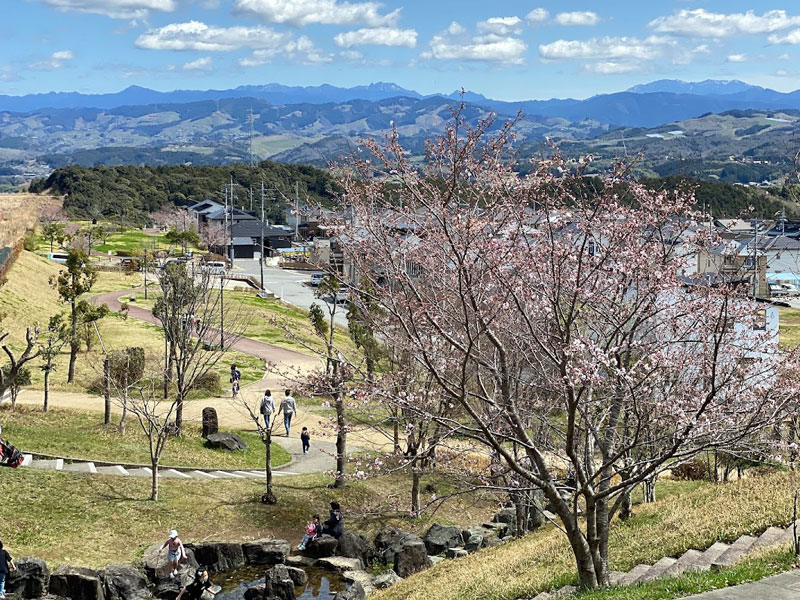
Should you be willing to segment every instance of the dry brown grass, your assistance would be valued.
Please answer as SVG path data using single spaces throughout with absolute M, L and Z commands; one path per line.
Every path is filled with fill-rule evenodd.
M 0 247 L 11 246 L 18 240 L 23 237 L 26 231 L 34 228 L 37 222 L 39 207 L 45 199 L 41 196 L 34 194 L 0 194 Z

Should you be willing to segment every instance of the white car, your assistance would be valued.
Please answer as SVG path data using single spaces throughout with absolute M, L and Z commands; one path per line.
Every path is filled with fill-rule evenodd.
M 209 261 L 204 264 L 201 268 L 202 271 L 208 273 L 212 275 L 226 275 L 226 264 L 221 261 Z
M 324 272 L 316 272 L 311 274 L 309 284 L 314 287 L 318 287 L 326 275 Z
M 337 304 L 347 304 L 350 300 L 350 295 L 348 290 L 337 290 L 333 295 L 334 302 Z

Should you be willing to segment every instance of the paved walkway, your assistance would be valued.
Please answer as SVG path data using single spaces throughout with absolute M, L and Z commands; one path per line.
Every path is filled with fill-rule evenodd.
M 756 582 L 725 588 L 689 597 L 694 600 L 800 600 L 800 570 L 794 570 L 766 578 Z

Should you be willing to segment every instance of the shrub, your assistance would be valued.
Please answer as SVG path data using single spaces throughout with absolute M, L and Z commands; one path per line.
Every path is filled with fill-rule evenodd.
M 27 231 L 23 239 L 23 248 L 27 251 L 35 251 L 38 247 L 38 239 L 36 235 L 33 231 Z
M 712 480 L 708 465 L 705 461 L 698 459 L 682 464 L 671 469 L 671 474 L 675 479 L 685 481 L 708 481 Z
M 220 377 L 218 373 L 213 371 L 209 371 L 196 379 L 191 389 L 193 391 L 201 391 L 216 395 L 222 392 Z

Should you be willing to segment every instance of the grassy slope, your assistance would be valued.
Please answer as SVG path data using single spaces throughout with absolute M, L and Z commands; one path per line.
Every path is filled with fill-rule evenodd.
M 136 478 L 89 476 L 29 469 L 5 470 L 1 472 L 3 495 L 0 511 L 5 547 L 15 556 L 37 556 L 45 559 L 52 568 L 61 563 L 93 567 L 137 560 L 148 545 L 163 541 L 169 528 L 177 528 L 184 541 L 254 539 L 272 536 L 298 542 L 310 514 L 322 513 L 331 499 L 339 499 L 345 511 L 346 527 L 367 533 L 385 523 L 398 523 L 396 513 L 406 508 L 408 484 L 395 476 L 364 482 L 354 482 L 340 490 L 327 489 L 330 479 L 318 474 L 276 479 L 275 490 L 280 503 L 271 507 L 259 503 L 264 484 L 257 480 L 229 480 L 208 482 L 168 479 L 162 480 L 160 498 L 157 503 L 148 501 L 149 481 Z M 437 522 L 481 523 L 497 506 L 488 504 L 475 505 L 472 499 L 456 498 L 447 502 L 436 515 Z M 429 518 L 403 524 L 405 528 L 421 531 L 430 525 Z
M 800 344 L 800 309 L 788 308 L 779 308 L 779 334 L 781 344 L 788 347 L 794 347 Z
M 62 410 L 52 410 L 46 414 L 37 409 L 19 406 L 15 411 L 1 411 L 4 436 L 25 451 L 101 461 L 118 461 L 128 463 L 149 464 L 149 452 L 147 439 L 142 432 L 135 417 L 131 416 L 125 433 L 121 434 L 114 428 L 103 427 L 101 414 Z M 234 453 L 206 448 L 200 434 L 200 428 L 191 424 L 187 424 L 181 437 L 169 440 L 161 460 L 162 466 L 182 466 L 200 468 L 247 469 L 261 469 L 264 465 L 264 446 L 257 434 L 235 431 L 248 443 L 248 450 Z M 272 444 L 272 466 L 279 466 L 290 461 L 289 453 L 276 444 Z
M 789 474 L 778 473 L 770 476 L 746 479 L 726 484 L 690 484 L 664 481 L 659 484 L 660 501 L 651 505 L 641 505 L 636 508 L 635 517 L 625 524 L 615 521 L 612 527 L 610 546 L 611 568 L 626 571 L 641 562 L 652 564 L 664 556 L 677 556 L 689 548 L 706 548 L 716 540 L 732 541 L 743 534 L 762 531 L 772 524 L 786 524 L 790 521 L 792 489 Z M 448 562 L 410 578 L 375 596 L 375 600 L 432 600 L 513 599 L 534 595 L 539 591 L 575 582 L 575 567 L 565 536 L 552 526 L 517 541 L 452 562 Z

